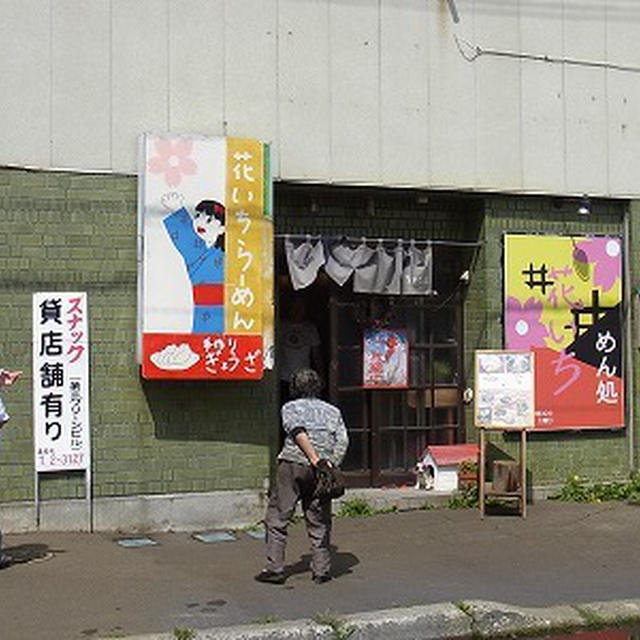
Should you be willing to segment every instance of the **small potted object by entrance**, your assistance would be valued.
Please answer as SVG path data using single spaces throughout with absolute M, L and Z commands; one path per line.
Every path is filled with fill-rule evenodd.
M 473 487 L 478 485 L 478 464 L 477 460 L 464 460 L 459 464 L 458 473 L 458 481 L 460 489 Z

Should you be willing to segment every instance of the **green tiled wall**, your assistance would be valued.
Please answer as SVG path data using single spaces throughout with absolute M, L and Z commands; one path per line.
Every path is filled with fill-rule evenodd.
M 36 291 L 75 290 L 88 292 L 91 340 L 91 408 L 94 494 L 101 496 L 259 488 L 269 474 L 277 439 L 276 375 L 268 373 L 262 382 L 226 383 L 142 381 L 135 360 L 136 328 L 136 179 L 132 177 L 0 169 L 0 292 L 1 366 L 24 369 L 24 379 L 3 394 L 12 418 L 5 431 L 0 456 L 0 501 L 34 499 L 31 374 L 31 294 Z M 475 257 L 465 303 L 465 375 L 472 386 L 473 349 L 502 347 L 502 232 L 601 233 L 622 231 L 625 203 L 598 203 L 589 219 L 576 215 L 574 204 L 541 197 L 486 196 L 482 198 L 434 196 L 428 203 L 405 191 L 312 187 L 275 187 L 276 232 L 385 237 L 480 240 L 484 243 Z M 570 471 L 598 480 L 626 477 L 629 467 L 629 432 L 601 432 L 591 433 L 532 434 L 529 439 L 529 467 L 534 485 L 559 484 Z M 42 498 L 83 496 L 84 484 L 79 474 L 50 474 L 41 480 Z M 639 252 L 633 241 L 640 241 L 640 205 L 632 203 L 630 219 L 632 285 L 637 286 Z M 506 454 L 514 454 L 517 444 L 498 435 L 492 444 Z M 473 426 L 467 426 L 469 440 L 476 437 Z M 466 425 L 473 424 L 468 410 Z
M 514 197 L 490 196 L 485 199 L 485 215 L 481 236 L 484 242 L 470 284 L 465 309 L 466 323 L 466 367 L 467 381 L 471 386 L 473 379 L 473 353 L 476 348 L 502 348 L 502 304 L 503 294 L 502 263 L 502 237 L 505 232 L 521 232 L 565 235 L 623 233 L 626 202 L 595 202 L 591 216 L 582 216 L 576 213 L 577 201 L 540 197 Z M 603 481 L 627 478 L 630 470 L 629 440 L 637 428 L 637 423 L 627 430 L 586 432 L 567 432 L 528 435 L 527 459 L 530 481 L 536 486 L 560 485 L 569 474 L 576 473 L 588 480 Z M 490 455 L 516 457 L 519 443 L 515 437 L 494 434 L 491 438 Z M 631 217 L 636 239 L 640 236 L 637 215 Z M 469 439 L 475 439 L 474 426 L 467 428 Z M 466 425 L 474 424 L 470 408 Z M 631 261 L 639 253 L 631 250 Z M 637 282 L 637 267 L 634 271 Z
M 26 375 L 16 386 L 5 391 L 4 398 L 12 418 L 5 429 L 0 459 L 0 501 L 27 500 L 34 496 L 31 388 L 31 294 L 37 291 L 76 290 L 88 292 L 91 348 L 91 417 L 94 495 L 104 496 L 262 488 L 270 469 L 275 425 L 274 375 L 269 372 L 262 382 L 180 382 L 142 381 L 135 361 L 137 276 L 136 265 L 137 202 L 135 177 L 52 173 L 0 169 L 0 237 L 4 249 L 0 254 L 0 324 L 2 352 L 0 366 L 23 369 Z M 41 498 L 83 496 L 84 482 L 81 474 L 43 474 L 41 484 Z

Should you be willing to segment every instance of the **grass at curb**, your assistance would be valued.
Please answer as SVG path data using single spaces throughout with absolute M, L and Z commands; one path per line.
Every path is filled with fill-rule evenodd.
M 375 515 L 391 513 L 399 513 L 400 511 L 397 505 L 392 505 L 380 508 L 373 508 L 368 502 L 362 498 L 353 498 L 342 502 L 336 514 L 339 517 L 353 518 L 368 517 Z
M 577 605 L 573 607 L 585 621 L 586 627 L 589 629 L 597 629 L 602 628 L 608 624 L 609 624 L 605 619 L 591 611 L 585 609 Z
M 463 601 L 457 601 L 452 603 L 455 607 L 468 617 L 471 629 L 471 638 L 474 639 L 481 638 L 482 636 L 477 627 L 477 623 L 473 615 L 471 605 Z
M 471 639 L 476 640 L 486 640 L 490 638 L 519 638 L 548 637 L 558 634 L 574 633 L 580 631 L 592 631 L 640 626 L 640 614 L 609 616 L 601 616 L 583 606 L 577 605 L 567 605 L 582 617 L 583 623 L 563 622 L 538 625 L 534 624 L 525 626 L 521 629 L 506 629 L 502 632 L 493 630 L 488 634 L 482 632 L 479 627 L 479 622 L 474 612 L 473 603 L 462 601 L 456 601 L 452 603 L 455 607 L 469 618 L 471 630 Z
M 312 618 L 317 624 L 330 627 L 331 629 L 332 640 L 347 640 L 356 631 L 356 627 L 352 625 L 348 625 L 344 620 L 330 613 L 323 614 L 317 614 Z
M 464 636 L 455 636 L 467 640 L 547 638 L 552 640 L 555 635 L 571 634 L 578 632 L 640 628 L 640 610 L 628 615 L 615 613 L 627 606 L 640 607 L 640 601 L 598 602 L 572 605 L 568 604 L 559 607 L 522 607 L 472 600 L 459 600 L 441 604 L 453 606 L 468 619 Z M 302 624 L 314 623 L 324 628 L 322 637 L 328 637 L 332 640 L 349 640 L 356 634 L 359 638 L 371 625 L 370 613 L 361 624 L 356 614 L 345 617 L 327 610 L 326 612 L 313 615 L 310 619 L 297 621 Z M 271 629 L 265 637 L 280 637 L 277 624 L 287 622 L 276 615 L 267 615 L 252 622 Z M 198 632 L 191 629 L 174 628 L 172 637 L 176 640 L 197 640 Z M 403 638 L 403 627 L 400 621 L 398 631 Z M 389 632 L 389 621 L 385 618 L 384 624 Z M 592 610 L 603 606 L 602 613 Z M 496 623 L 486 620 L 493 617 Z M 412 634 L 417 630 L 412 626 Z
M 640 614 L 620 615 L 609 617 L 604 617 L 579 605 L 574 605 L 573 607 L 585 621 L 586 628 L 590 630 L 595 630 L 607 628 L 618 628 L 628 626 L 640 626 Z

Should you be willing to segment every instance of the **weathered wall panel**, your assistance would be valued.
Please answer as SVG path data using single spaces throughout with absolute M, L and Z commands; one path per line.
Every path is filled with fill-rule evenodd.
M 606 73 L 604 69 L 571 66 L 565 68 L 567 146 L 566 163 L 567 189 L 572 192 L 604 192 L 608 190 L 608 152 L 606 120 L 607 116 Z M 606 60 L 605 25 L 605 4 L 598 0 L 566 0 L 564 26 L 565 55 L 573 58 L 587 60 Z
M 444 2 L 427 4 L 431 13 L 429 37 L 430 89 L 430 163 L 433 186 L 450 187 L 475 184 L 476 180 L 476 86 L 474 66 L 465 60 L 458 51 L 453 38 L 454 34 L 451 19 Z M 473 1 L 465 0 L 455 3 L 465 21 L 465 36 L 469 30 L 468 24 L 473 15 Z
M 113 118 L 111 146 L 113 167 L 120 171 L 135 172 L 137 168 L 137 139 L 143 131 L 162 131 L 168 129 L 168 5 L 166 0 L 139 0 L 134 3 L 124 0 L 112 0 L 112 100 Z
M 90 3 L 79 3 L 74 0 L 57 0 L 52 17 L 52 102 L 51 113 L 52 165 L 59 167 L 71 167 L 80 165 L 88 169 L 107 169 L 111 166 L 110 147 L 111 138 L 110 29 L 110 3 L 106 0 L 95 0 Z
M 565 188 L 564 163 L 565 143 L 563 70 L 560 65 L 546 64 L 535 61 L 521 61 L 522 92 L 521 97 L 522 159 L 523 186 L 527 185 L 529 189 L 551 193 L 562 193 Z M 523 51 L 533 52 L 544 51 L 550 56 L 561 57 L 563 53 L 563 32 L 562 21 L 556 16 L 537 13 L 533 14 L 521 3 L 520 24 L 520 45 Z
M 51 162 L 50 149 L 50 101 L 51 97 L 50 32 L 50 0 L 26 0 L 20 3 L 13 0 L 0 0 L 0 76 L 1 80 L 0 103 L 0 163 L 12 163 L 28 165 L 49 166 Z
M 632 74 L 627 72 L 611 70 L 607 74 L 608 99 L 609 171 L 610 189 L 612 193 L 625 194 L 638 193 L 638 158 L 640 158 L 640 73 Z M 633 13 L 621 14 L 608 7 L 606 40 L 608 57 L 611 62 L 631 64 L 640 68 L 640 48 L 638 40 L 640 32 L 640 3 L 633 3 Z
M 224 88 L 224 67 L 221 63 L 212 64 L 212 60 L 224 61 L 225 33 L 224 25 L 225 9 L 223 0 L 172 0 L 169 5 L 169 91 L 168 117 L 170 130 L 188 133 L 197 133 L 205 135 L 222 135 L 224 130 L 223 124 Z
M 331 144 L 332 172 L 335 180 L 349 182 L 365 182 L 376 183 L 380 181 L 379 80 L 379 52 L 380 48 L 378 3 L 373 3 L 367 0 L 353 0 L 346 2 L 331 0 L 330 15 L 331 97 Z
M 147 130 L 258 137 L 272 143 L 273 175 L 282 179 L 445 188 L 623 196 L 640 195 L 634 164 L 640 149 L 640 4 L 624 0 L 562 0 L 455 0 L 461 22 L 455 25 L 445 0 L 98 0 L 80 5 L 70 0 L 0 0 L 0 72 L 3 80 L 0 163 L 136 172 L 136 137 Z M 629 70 L 606 70 L 593 62 L 637 66 Z
M 332 178 L 330 149 L 331 145 L 329 38 L 329 0 L 317 0 L 301 3 L 297 0 L 281 0 L 279 11 L 279 94 L 278 107 L 282 174 L 294 179 L 328 181 Z
M 277 0 L 234 0 L 225 2 L 225 108 L 226 134 L 234 136 L 247 136 L 270 142 L 278 138 L 276 105 L 277 87 L 276 58 L 277 22 Z M 210 58 L 210 63 L 215 64 L 220 62 Z M 275 157 L 274 167 L 279 166 Z
M 520 107 L 521 102 L 520 61 L 500 58 L 496 59 L 483 57 L 475 64 L 476 80 L 476 103 L 477 131 L 476 157 L 477 185 L 485 188 L 503 190 L 511 186 L 522 187 Z M 509 8 L 498 21 L 493 14 L 478 10 L 475 17 L 475 32 L 482 35 L 483 42 L 491 43 L 491 47 L 502 50 L 515 51 L 520 50 L 519 13 L 519 1 L 509 2 Z
M 402 184 L 425 185 L 430 183 L 429 150 L 429 57 L 428 38 L 430 13 L 426 12 L 424 0 L 384 0 L 381 4 L 381 26 L 380 101 L 381 117 L 380 140 L 382 175 L 382 182 L 386 184 Z

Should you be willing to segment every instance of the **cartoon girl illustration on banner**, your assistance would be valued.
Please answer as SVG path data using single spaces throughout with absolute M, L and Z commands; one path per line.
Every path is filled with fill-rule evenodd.
M 196 205 L 194 217 L 183 207 L 167 216 L 163 221 L 165 227 L 173 244 L 183 258 L 188 275 L 192 285 L 193 307 L 192 333 L 223 333 L 225 329 L 224 324 L 224 293 L 225 249 L 224 240 L 225 206 L 215 200 L 203 200 Z

